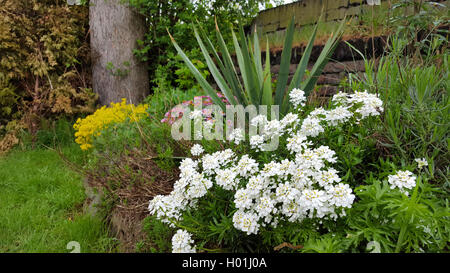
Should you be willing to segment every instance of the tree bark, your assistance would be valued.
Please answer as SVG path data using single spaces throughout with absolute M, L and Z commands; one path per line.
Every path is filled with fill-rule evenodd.
M 122 98 L 126 98 L 128 103 L 139 103 L 149 93 L 149 83 L 148 72 L 146 63 L 141 62 L 133 55 L 133 49 L 137 48 L 137 39 L 143 40 L 146 30 L 145 18 L 130 7 L 124 4 L 120 4 L 118 0 L 90 0 L 90 38 L 92 59 L 93 89 L 99 96 L 99 100 L 102 105 L 120 101 Z

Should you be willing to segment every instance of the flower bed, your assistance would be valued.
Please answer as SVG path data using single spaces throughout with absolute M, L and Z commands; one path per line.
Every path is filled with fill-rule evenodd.
M 209 240 L 200 230 L 209 228 L 207 224 L 213 222 L 218 227 L 223 228 L 219 241 L 234 240 L 226 233 L 231 227 L 220 227 L 226 222 L 239 232 L 233 234 L 259 235 L 263 238 L 276 234 L 281 235 L 284 230 L 293 224 L 301 225 L 306 219 L 317 228 L 323 228 L 325 222 L 337 222 L 338 217 L 344 217 L 355 201 L 355 195 L 346 178 L 341 176 L 333 166 L 341 162 L 334 151 L 316 140 L 326 131 L 334 130 L 334 127 L 364 127 L 366 119 L 374 119 L 383 111 L 382 102 L 377 96 L 366 92 L 356 92 L 352 94 L 339 93 L 333 97 L 330 109 L 317 108 L 305 115 L 303 109 L 305 98 L 302 91 L 294 89 L 290 95 L 291 101 L 297 110 L 286 115 L 283 119 L 268 121 L 266 116 L 257 116 L 252 120 L 252 124 L 262 123 L 264 129 L 263 133 L 250 138 L 250 148 L 247 153 L 239 152 L 239 143 L 242 138 L 230 149 L 202 155 L 203 149 L 198 143 L 193 146 L 190 153 L 195 157 L 183 159 L 180 166 L 180 179 L 175 182 L 173 191 L 167 196 L 159 195 L 153 198 L 149 205 L 150 214 L 156 215 L 158 219 L 174 228 L 179 228 L 172 240 L 172 252 L 194 252 L 198 248 L 192 245 L 196 236 L 201 242 L 200 250 L 208 250 L 202 246 Z M 399 171 L 394 175 L 389 175 L 389 183 L 392 189 L 399 188 L 400 192 L 406 195 L 416 187 L 416 178 L 410 171 Z M 275 137 L 281 137 L 284 145 L 280 147 L 269 156 L 262 146 Z M 218 213 L 223 219 L 214 218 Z M 196 215 L 196 211 L 204 211 L 200 215 Z M 235 143 L 236 138 L 231 137 Z

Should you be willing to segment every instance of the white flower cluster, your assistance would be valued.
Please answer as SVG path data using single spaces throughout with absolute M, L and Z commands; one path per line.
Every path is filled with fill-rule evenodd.
M 204 151 L 203 147 L 202 146 L 198 144 L 194 144 L 191 149 L 191 153 L 193 156 L 197 156 L 201 155 Z
M 416 184 L 416 177 L 409 171 L 399 171 L 394 175 L 389 175 L 388 178 L 388 183 L 391 184 L 391 189 L 398 188 L 403 193 L 407 195 L 409 193 L 405 190 L 410 190 L 414 188 Z
M 285 159 L 280 162 L 272 161 L 261 166 L 247 154 L 239 158 L 229 149 L 211 154 L 204 155 L 201 160 L 197 161 L 190 159 L 183 160 L 180 167 L 181 172 L 179 180 L 175 183 L 173 192 L 167 196 L 157 196 L 150 202 L 149 209 L 152 214 L 156 214 L 158 218 L 170 224 L 174 221 L 181 220 L 181 213 L 189 207 L 195 207 L 198 199 L 205 196 L 214 183 L 221 188 L 234 192 L 234 205 L 238 210 L 233 217 L 234 227 L 249 234 L 256 234 L 261 226 L 269 225 L 276 226 L 279 220 L 285 219 L 292 222 L 300 221 L 306 217 L 314 217 L 323 218 L 328 216 L 332 218 L 338 217 L 339 208 L 349 208 L 355 197 L 348 185 L 343 184 L 335 169 L 325 167 L 330 163 L 336 162 L 335 153 L 325 145 L 314 149 L 310 147 L 311 143 L 305 142 L 298 146 L 304 148 L 296 151 L 293 160 Z M 199 173 L 200 164 L 203 171 Z
M 231 149 L 203 155 L 199 160 L 186 159 L 181 162 L 180 171 L 180 178 L 175 184 L 172 193 L 166 196 L 157 196 L 149 203 L 149 211 L 163 221 L 172 224 L 181 220 L 182 213 L 189 208 L 196 208 L 199 199 L 205 196 L 212 187 L 219 187 L 234 194 L 234 206 L 237 210 L 232 217 L 235 228 L 249 234 L 257 234 L 262 226 L 276 227 L 280 221 L 301 222 L 304 218 L 333 219 L 346 214 L 344 208 L 350 208 L 355 198 L 351 188 L 342 182 L 336 170 L 330 166 L 337 161 L 334 151 L 326 146 L 315 147 L 309 139 L 323 132 L 325 126 L 334 126 L 349 121 L 357 113 L 361 114 L 361 118 L 367 117 L 382 109 L 379 99 L 370 94 L 357 92 L 351 95 L 339 93 L 332 99 L 337 105 L 333 110 L 315 109 L 301 122 L 297 113 L 289 113 L 281 120 L 268 121 L 266 116 L 260 115 L 251 120 L 251 126 L 262 126 L 262 133 L 250 137 L 250 146 L 257 151 L 263 150 L 264 144 L 274 138 L 286 134 L 287 141 L 286 148 L 289 153 L 289 157 L 277 158 L 277 153 L 273 153 L 273 160 L 268 163 L 259 163 L 248 154 L 237 156 Z M 303 105 L 305 98 L 301 90 L 293 90 L 290 95 L 293 105 Z M 242 130 L 236 130 L 231 133 L 231 140 L 237 144 L 245 139 Z M 196 145 L 190 153 L 198 155 L 204 150 Z
M 245 140 L 244 130 L 241 128 L 237 128 L 233 130 L 230 135 L 229 138 L 230 141 L 233 142 L 238 145 L 243 141 Z
M 178 230 L 174 236 L 172 238 L 172 253 L 196 253 L 196 246 L 192 247 L 191 244 L 195 243 L 194 242 L 191 238 L 191 234 L 184 230 Z
M 151 201 L 148 208 L 151 214 L 155 214 L 158 218 L 167 223 L 172 227 L 174 227 L 173 222 L 181 219 L 181 213 L 187 208 L 196 206 L 196 200 L 206 195 L 208 189 L 212 187 L 212 182 L 205 177 L 205 175 L 197 171 L 198 166 L 198 162 L 188 158 L 181 162 L 180 169 L 180 179 L 174 184 L 174 188 L 170 195 L 165 196 L 159 195 L 154 197 Z
M 305 92 L 302 90 L 296 88 L 292 90 L 289 95 L 290 99 L 290 102 L 293 104 L 294 108 L 298 108 L 300 106 L 304 106 L 306 101 Z
M 378 116 L 383 111 L 382 102 L 376 95 L 365 92 L 357 92 L 350 94 L 340 92 L 332 98 L 335 108 L 328 110 L 321 108 L 314 109 L 300 124 L 299 116 L 293 113 L 289 113 L 280 121 L 276 120 L 268 121 L 266 116 L 261 115 L 257 116 L 251 120 L 251 125 L 256 126 L 258 125 L 263 127 L 262 133 L 254 135 L 250 137 L 250 146 L 258 151 L 263 151 L 266 144 L 270 142 L 274 137 L 278 137 L 287 134 L 289 137 L 288 141 L 292 141 L 291 145 L 304 137 L 316 137 L 325 130 L 324 126 L 336 126 L 350 121 L 353 116 L 357 121 L 372 116 Z M 304 100 L 304 92 L 298 89 L 293 89 L 290 94 L 290 101 L 295 105 L 303 105 Z
M 419 159 L 421 158 L 416 158 L 415 160 L 418 164 L 418 168 L 420 169 L 425 166 L 428 166 L 428 163 L 426 159 L 425 158 Z
M 292 113 L 288 113 L 283 119 L 279 120 L 274 120 L 268 121 L 266 116 L 262 115 L 259 115 L 253 118 L 250 123 L 253 126 L 258 126 L 262 127 L 262 131 L 260 134 L 252 135 L 250 138 L 250 144 L 252 148 L 258 151 L 262 151 L 265 150 L 264 145 L 268 144 L 273 139 L 281 136 L 287 133 L 292 133 L 299 123 L 299 119 L 298 115 Z
M 249 178 L 245 186 L 237 190 L 234 196 L 235 207 L 239 210 L 233 216 L 234 227 L 249 234 L 257 234 L 260 226 L 270 225 L 276 227 L 280 220 L 287 220 L 293 222 L 299 222 L 308 217 L 322 218 L 326 217 L 337 218 L 339 213 L 339 208 L 349 208 L 355 197 L 348 185 L 342 184 L 336 170 L 332 168 L 326 168 L 326 163 L 335 162 L 334 152 L 324 145 L 316 149 L 305 148 L 301 152 L 297 153 L 294 160 L 285 159 L 280 162 L 272 161 L 263 165 L 261 169 Z
M 371 94 L 366 91 L 362 92 L 354 91 L 356 92 L 352 94 L 348 94 L 340 92 L 334 96 L 333 101 L 337 103 L 345 106 L 350 107 L 354 105 L 360 105 L 360 107 L 355 111 L 361 115 L 361 119 L 371 116 L 376 116 L 380 114 L 384 110 L 382 106 L 383 102 L 380 100 L 376 94 Z

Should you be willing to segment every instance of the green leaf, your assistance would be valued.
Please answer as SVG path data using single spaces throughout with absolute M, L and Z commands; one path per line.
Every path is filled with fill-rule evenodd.
M 268 39 L 267 38 L 266 45 L 266 62 L 263 75 L 264 79 L 262 95 L 262 100 L 261 98 L 262 105 L 272 106 L 272 100 L 273 102 L 272 93 L 272 85 L 270 67 L 270 51 Z
M 319 24 L 316 24 L 316 25 L 308 43 L 308 44 L 298 65 L 295 73 L 291 82 L 289 86 L 289 91 L 290 91 L 295 88 L 299 88 L 304 76 L 307 68 L 314 43 L 318 27 Z
M 283 102 L 285 96 L 287 83 L 289 75 L 290 63 L 292 49 L 294 26 L 294 17 L 293 17 L 287 29 L 286 36 L 282 53 L 281 58 L 280 69 L 279 71 L 275 94 L 275 105 L 281 106 Z
M 241 54 L 242 52 L 243 63 L 245 71 L 246 82 L 247 82 L 248 93 L 250 97 L 250 101 L 255 105 L 259 105 L 259 101 L 260 97 L 259 94 L 260 88 L 259 88 L 257 76 L 254 65 L 253 67 L 250 55 L 250 49 L 247 43 L 247 41 L 242 27 L 240 27 L 239 32 L 241 45 L 242 47 Z M 244 76 L 244 72 L 242 75 Z
M 209 69 L 213 77 L 224 95 L 231 104 L 235 105 L 238 103 L 237 102 L 230 88 L 214 63 L 209 54 L 198 33 L 196 28 L 194 27 L 193 26 L 195 36 L 198 42 Z
M 336 32 L 329 38 L 317 60 L 311 71 L 310 76 L 302 85 L 301 89 L 305 92 L 305 96 L 308 96 L 313 89 L 319 77 L 322 73 L 323 69 L 328 62 L 343 34 L 343 27 L 346 19 L 343 19 Z
M 212 87 L 193 64 L 186 55 L 176 42 L 169 32 L 168 32 L 172 42 L 176 49 L 178 53 L 191 71 L 199 83 L 200 85 L 207 93 L 211 98 L 215 104 L 219 105 L 222 109 L 224 112 L 226 109 L 225 105 L 222 101 L 218 96 L 214 89 Z
M 254 62 L 258 78 L 258 79 L 262 86 L 264 82 L 263 68 L 262 66 L 261 55 L 261 51 L 259 42 L 259 38 L 258 38 L 256 29 L 255 28 L 254 35 L 254 55 L 253 53 L 254 58 Z
M 237 75 L 236 71 L 235 66 L 232 61 L 231 56 L 228 50 L 225 42 L 216 22 L 216 34 L 218 41 L 220 51 L 222 55 L 224 67 L 223 69 L 223 73 L 232 89 L 234 94 L 238 99 L 241 104 L 247 105 L 248 102 L 245 96 L 244 89 Z M 217 56 L 218 60 L 220 58 Z

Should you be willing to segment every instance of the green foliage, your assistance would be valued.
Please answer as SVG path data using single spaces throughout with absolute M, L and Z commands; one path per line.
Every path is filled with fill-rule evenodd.
M 446 252 L 449 239 L 449 220 L 448 193 L 450 184 L 448 180 L 449 170 L 449 144 L 450 108 L 448 95 L 449 83 L 448 71 L 449 67 L 448 40 L 439 28 L 446 18 L 435 9 L 427 10 L 428 2 L 422 8 L 410 1 L 401 1 L 395 8 L 413 6 L 413 12 L 406 12 L 392 21 L 397 33 L 389 38 L 389 54 L 381 58 L 377 68 L 373 62 L 366 61 L 366 73 L 361 77 L 350 79 L 351 89 L 365 89 L 377 92 L 385 103 L 382 126 L 374 127 L 375 132 L 374 136 L 382 156 L 378 164 L 374 164 L 380 174 L 378 180 L 371 174 L 365 181 L 366 185 L 356 188 L 358 199 L 348 216 L 348 233 L 344 241 L 350 249 L 364 251 L 371 246 L 375 246 L 374 251 L 387 252 Z M 390 188 L 384 178 L 399 165 L 409 168 L 414 159 L 425 157 L 430 164 L 417 179 L 417 185 L 410 198 Z
M 88 30 L 87 7 L 73 6 L 69 8 L 66 1 L 45 0 L 47 1 L 28 0 L 22 1 L 0 0 L 0 54 L 2 58 L 0 65 L 0 136 L 10 130 L 6 125 L 13 120 L 21 120 L 30 132 L 34 135 L 39 128 L 40 120 L 91 112 L 94 108 L 96 97 L 90 88 L 90 54 L 88 44 L 85 37 Z
M 34 146 L 39 147 L 43 147 L 56 148 L 70 146 L 75 144 L 74 139 L 74 130 L 72 125 L 74 121 L 66 118 L 62 118 L 57 120 L 42 120 L 40 125 L 40 129 L 36 133 L 36 137 L 33 144 L 33 136 L 31 136 L 29 132 L 23 130 L 19 135 L 21 139 L 21 145 L 22 149 L 30 149 Z
M 16 88 L 11 84 L 10 79 L 6 77 L 3 73 L 0 72 L 0 112 L 2 113 L 0 116 L 0 124 L 7 124 L 10 120 L 15 118 L 14 111 L 14 106 L 18 104 L 19 97 L 16 93 Z M 0 129 L 1 131 L 1 126 Z
M 81 178 L 72 171 L 67 169 L 56 152 L 49 150 L 37 149 L 32 151 L 26 150 L 14 150 L 6 157 L 0 157 L 0 185 L 2 189 L 0 193 L 0 252 L 28 252 L 67 253 L 71 251 L 65 248 L 70 241 L 76 241 L 80 243 L 81 253 L 94 252 L 115 252 L 116 243 L 115 239 L 111 237 L 107 228 L 101 217 L 85 214 L 82 210 L 82 206 L 85 199 L 84 187 Z M 63 147 L 62 152 L 70 157 L 74 162 L 81 162 L 82 158 L 76 145 Z
M 239 78 L 223 37 L 216 25 L 216 31 L 221 57 L 214 47 L 211 41 L 200 27 L 200 32 L 194 25 L 194 33 L 210 71 L 218 87 L 232 105 L 277 105 L 281 107 L 281 115 L 286 114 L 289 109 L 289 99 L 287 93 L 295 88 L 301 88 L 308 95 L 313 89 L 323 68 L 333 52 L 342 34 L 342 23 L 336 33 L 330 37 L 321 53 L 310 74 L 303 81 L 315 38 L 317 27 L 311 37 L 293 78 L 287 88 L 290 63 L 294 30 L 294 19 L 292 19 L 288 28 L 284 47 L 281 59 L 280 71 L 274 93 L 272 89 L 272 79 L 270 73 L 270 58 L 269 51 L 266 51 L 266 63 L 263 67 L 258 35 L 254 32 L 254 39 L 246 38 L 242 27 L 239 32 L 239 41 L 232 29 L 231 31 L 238 64 L 242 77 L 242 83 Z M 203 89 L 207 92 L 214 102 L 225 110 L 225 105 L 217 95 L 215 90 L 207 81 L 171 36 L 174 46 Z M 211 55 L 215 58 L 217 64 L 212 60 Z
M 396 190 L 391 190 L 386 181 L 381 182 L 371 177 L 365 186 L 358 187 L 355 191 L 359 199 L 350 212 L 348 218 L 348 229 L 347 241 L 351 246 L 360 248 L 370 242 L 378 242 L 381 252 L 440 252 L 444 250 L 450 240 L 449 231 L 450 212 L 448 202 L 437 199 L 433 192 L 440 190 L 431 186 L 424 176 L 419 176 L 416 187 L 410 198 Z
M 345 250 L 344 249 L 342 242 L 342 238 L 336 236 L 332 234 L 327 234 L 317 239 L 309 239 L 301 250 L 301 252 L 308 253 L 341 253 Z
M 195 89 L 184 91 L 177 89 L 171 89 L 164 91 L 158 91 L 144 99 L 143 104 L 149 105 L 147 110 L 148 116 L 141 119 L 137 122 L 125 122 L 116 124 L 100 131 L 100 135 L 93 138 L 93 154 L 100 154 L 105 153 L 116 156 L 137 148 L 142 150 L 145 147 L 151 147 L 158 155 L 157 163 L 164 169 L 169 169 L 174 166 L 173 158 L 175 152 L 177 155 L 186 154 L 182 144 L 174 140 L 171 135 L 171 127 L 160 121 L 164 118 L 164 114 L 176 105 L 197 95 L 199 91 Z
M 186 67 L 183 63 L 179 62 L 177 66 L 180 67 L 174 72 L 177 76 L 176 82 L 180 89 L 184 90 L 188 90 L 194 88 L 200 89 L 200 87 L 196 81 L 188 67 Z M 197 70 L 201 73 L 202 77 L 207 78 L 210 74 L 205 64 L 199 60 L 192 60 L 193 63 Z
M 159 220 L 152 216 L 148 216 L 150 217 L 145 218 L 142 224 L 143 226 L 143 230 L 147 236 L 147 241 L 143 242 L 143 246 L 141 247 L 141 251 L 145 252 L 158 253 L 170 252 L 171 248 L 171 239 L 173 235 L 173 231 L 165 224 Z
M 420 50 L 432 39 L 436 37 L 443 39 L 448 35 L 448 29 L 438 29 L 442 26 L 445 26 L 450 18 L 448 4 L 431 1 L 398 0 L 397 0 L 392 6 L 392 14 L 390 18 L 390 23 L 394 27 L 397 34 L 410 42 L 410 47 L 408 48 L 412 53 L 419 54 Z
M 220 24 L 230 28 L 238 24 L 247 25 L 257 13 L 259 10 L 259 5 L 264 4 L 268 5 L 270 1 L 264 0 L 235 0 L 231 1 L 225 0 L 202 0 L 198 1 L 188 0 L 169 1 L 165 0 L 122 0 L 128 2 L 147 18 L 148 30 L 144 40 L 138 41 L 139 45 L 134 51 L 135 55 L 144 61 L 149 61 L 150 79 L 156 79 L 157 71 L 162 65 L 169 73 L 165 76 L 170 87 L 177 87 L 179 83 L 175 82 L 178 78 L 174 71 L 180 68 L 176 59 L 176 52 L 173 47 L 167 34 L 167 30 L 182 44 L 191 59 L 198 59 L 202 58 L 195 40 L 191 32 L 190 23 L 198 21 L 207 32 L 211 32 L 215 29 L 214 18 L 217 18 Z M 227 38 L 231 37 L 231 32 L 223 33 Z M 158 87 L 154 82 L 153 87 Z
M 335 167 L 343 176 L 343 177 L 350 185 L 355 186 L 359 185 L 364 177 L 370 172 L 377 172 L 378 160 L 382 153 L 377 149 L 376 140 L 373 136 L 379 127 L 379 119 L 375 118 L 370 118 L 364 122 L 364 126 L 357 126 L 347 125 L 329 128 L 327 128 L 320 139 L 320 143 L 329 147 L 336 152 L 339 164 Z
M 404 58 L 403 54 L 408 44 L 407 40 L 395 36 L 391 40 L 391 53 L 381 59 L 378 66 L 375 70 L 372 63 L 366 62 L 366 74 L 352 83 L 352 88 L 360 88 L 378 92 L 385 103 L 383 126 L 379 128 L 377 140 L 378 144 L 387 149 L 396 162 L 411 161 L 415 158 L 424 157 L 434 164 L 431 171 L 434 178 L 449 191 L 448 177 L 449 155 L 450 102 L 448 92 L 450 83 L 449 76 L 449 57 L 448 50 L 445 46 L 439 49 L 439 42 L 437 47 L 422 56 L 423 61 L 417 63 L 414 58 Z M 440 55 L 435 52 L 442 52 Z

